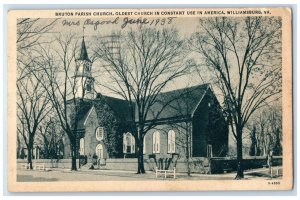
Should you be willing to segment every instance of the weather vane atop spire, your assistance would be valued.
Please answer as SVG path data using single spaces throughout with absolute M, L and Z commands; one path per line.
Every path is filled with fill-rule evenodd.
M 84 31 L 85 27 L 83 25 L 83 39 L 85 35 L 84 36 Z

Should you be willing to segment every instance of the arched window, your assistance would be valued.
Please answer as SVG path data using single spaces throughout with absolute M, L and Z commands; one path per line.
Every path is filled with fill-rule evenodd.
M 96 139 L 99 141 L 103 140 L 104 136 L 104 127 L 98 127 L 96 130 Z
M 80 155 L 84 155 L 84 138 L 81 138 L 80 141 Z
M 209 158 L 213 157 L 212 146 L 210 143 L 208 146 L 207 144 L 207 157 Z
M 88 63 L 84 64 L 84 69 L 87 73 L 88 72 L 90 71 L 90 67 Z
M 135 153 L 135 139 L 132 134 L 128 132 L 129 133 L 124 134 L 123 137 L 123 153 Z
M 153 133 L 153 153 L 160 153 L 160 133 L 157 131 Z
M 172 130 L 171 129 L 168 133 L 168 153 L 175 153 L 175 132 Z
M 92 88 L 92 87 L 91 83 L 87 83 L 86 86 L 86 90 L 87 92 L 91 92 Z
M 103 158 L 103 148 L 102 144 L 98 144 L 96 147 L 96 154 L 98 158 L 99 159 Z

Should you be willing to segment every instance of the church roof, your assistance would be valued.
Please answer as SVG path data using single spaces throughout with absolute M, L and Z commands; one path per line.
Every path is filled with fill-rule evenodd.
M 182 89 L 175 90 L 161 93 L 157 96 L 156 101 L 152 106 L 150 111 L 147 117 L 146 121 L 168 119 L 182 117 L 191 117 L 203 98 L 209 88 L 209 84 L 201 84 L 203 85 L 198 85 Z M 101 95 L 105 100 L 106 102 L 116 114 L 119 118 L 129 121 L 133 120 L 131 114 L 131 110 L 129 102 L 125 100 L 103 95 Z M 135 122 L 138 118 L 137 112 L 135 112 Z
M 132 119 L 130 104 L 128 101 L 121 99 L 108 96 L 102 95 L 103 94 L 98 94 L 98 98 L 101 97 L 105 100 L 105 101 L 119 118 L 123 119 L 127 121 L 131 121 Z
M 78 60 L 85 60 L 91 62 L 88 56 L 87 50 L 85 42 L 84 37 L 83 37 L 81 46 L 80 53 Z
M 206 93 L 209 88 L 209 84 L 204 84 L 187 88 L 170 91 L 168 92 L 160 93 L 157 97 L 156 101 L 151 108 L 149 112 L 146 121 L 156 120 L 165 120 L 177 118 L 187 117 L 191 117 L 201 102 Z M 96 99 L 92 100 L 84 100 L 80 111 L 79 112 L 79 118 L 78 129 L 84 129 L 84 123 L 89 114 L 89 112 L 95 104 L 96 101 L 104 100 L 110 107 L 114 112 L 118 118 L 127 122 L 133 120 L 131 114 L 131 110 L 129 102 L 125 100 L 103 95 L 99 93 Z M 135 113 L 135 121 L 137 121 L 137 113 Z
M 78 119 L 77 130 L 78 130 L 84 129 L 84 122 L 86 118 L 87 117 L 89 112 L 93 105 L 93 101 L 88 99 L 83 99 L 82 101 L 79 99 L 75 100 L 78 101 L 79 109 L 77 115 L 78 115 Z M 72 99 L 71 101 L 70 99 L 68 102 L 70 105 L 70 107 L 73 103 Z
M 146 119 L 148 121 L 155 120 L 159 120 L 175 118 L 187 117 L 191 117 L 201 102 L 206 93 L 209 88 L 209 84 L 203 84 L 187 88 L 175 90 L 167 92 L 162 93 L 157 96 L 156 101 L 153 105 Z M 137 112 L 136 115 L 137 117 Z
M 96 99 L 92 100 L 85 99 L 81 105 L 78 113 L 79 117 L 78 125 L 77 129 L 79 130 L 84 129 L 84 123 L 88 117 L 91 109 L 94 105 L 97 110 L 97 101 L 100 102 L 102 101 L 100 100 L 104 100 L 106 104 L 110 107 L 118 118 L 123 120 L 126 121 L 131 121 L 132 119 L 130 105 L 128 101 L 116 98 L 98 94 Z

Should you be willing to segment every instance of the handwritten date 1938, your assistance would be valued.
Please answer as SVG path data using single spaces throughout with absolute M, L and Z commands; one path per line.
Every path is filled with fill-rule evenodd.
M 121 26 L 122 29 L 126 27 L 128 25 L 134 24 L 141 25 L 160 26 L 158 25 L 164 26 L 162 25 L 170 24 L 172 23 L 174 18 L 177 18 L 175 17 L 157 18 L 152 19 L 144 18 L 140 18 L 134 19 L 126 17 L 125 17 Z

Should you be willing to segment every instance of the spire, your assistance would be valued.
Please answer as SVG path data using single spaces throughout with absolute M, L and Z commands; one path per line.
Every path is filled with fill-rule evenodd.
M 85 60 L 90 61 L 88 57 L 88 55 L 85 43 L 84 36 L 84 28 L 86 27 L 83 27 L 83 37 L 81 47 L 80 53 L 79 60 Z

